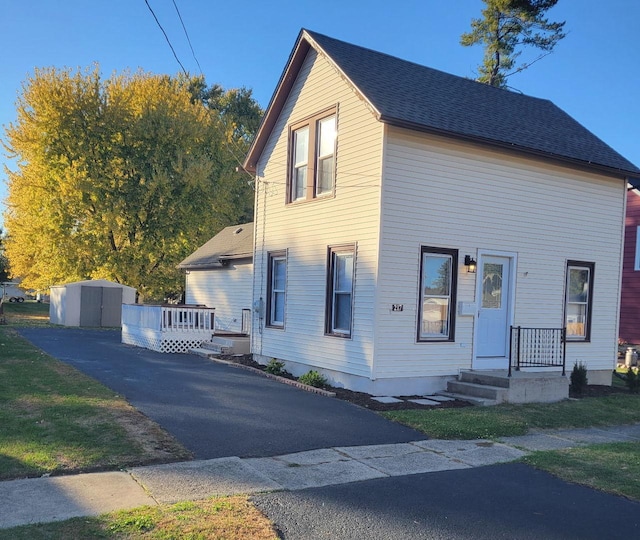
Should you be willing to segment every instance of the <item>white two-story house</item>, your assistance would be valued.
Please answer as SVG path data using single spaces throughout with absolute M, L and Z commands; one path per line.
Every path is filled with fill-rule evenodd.
M 495 88 L 304 30 L 299 35 L 244 166 L 256 179 L 253 294 L 252 351 L 261 364 L 278 357 L 296 375 L 315 368 L 333 384 L 374 394 L 408 395 L 435 392 L 462 371 L 506 370 L 518 351 L 534 370 L 561 370 L 556 361 L 564 357 L 568 372 L 576 361 L 587 363 L 590 383 L 609 384 L 616 357 L 622 246 L 627 178 L 640 170 L 549 101 Z M 535 331 L 517 338 L 512 327 Z

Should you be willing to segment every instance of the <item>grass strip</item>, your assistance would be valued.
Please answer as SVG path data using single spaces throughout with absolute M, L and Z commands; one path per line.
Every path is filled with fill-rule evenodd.
M 0 540 L 66 540 L 70 538 L 99 539 L 117 538 L 138 539 L 185 539 L 268 540 L 276 540 L 278 537 L 270 521 L 253 506 L 246 497 L 222 497 L 195 502 L 185 502 L 172 505 L 163 505 L 155 507 L 143 507 L 131 510 L 116 512 L 93 518 L 76 518 L 60 522 L 17 527 L 0 531 Z
M 569 400 L 548 404 L 524 404 L 518 405 L 506 404 L 489 407 L 471 407 L 465 408 L 388 411 L 380 414 L 389 419 L 407 425 L 424 433 L 431 437 L 441 439 L 475 439 L 522 435 L 531 429 L 572 428 L 635 423 L 640 419 L 640 396 L 629 394 L 615 394 L 610 396 L 577 400 Z
M 532 466 L 546 471 L 564 480 L 634 499 L 640 500 L 640 442 L 625 442 L 586 446 L 552 451 L 539 451 L 524 457 L 521 461 Z
M 22 303 L 17 303 L 3 302 L 3 310 L 8 324 L 14 326 L 49 326 L 49 309 L 50 305 L 46 303 L 40 303 L 32 301 L 26 301 Z
M 0 439 L 0 479 L 27 477 L 45 474 L 112 469 L 128 466 L 191 458 L 190 453 L 155 424 L 128 404 L 124 399 L 86 375 L 44 353 L 30 344 L 9 327 L 0 327 Z

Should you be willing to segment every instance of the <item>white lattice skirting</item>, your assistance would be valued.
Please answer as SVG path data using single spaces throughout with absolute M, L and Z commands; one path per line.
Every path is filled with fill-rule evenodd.
M 202 342 L 210 337 L 210 334 L 182 332 L 162 332 L 153 330 L 146 328 L 133 327 L 123 324 L 122 331 L 122 343 L 145 348 L 162 353 L 188 353 L 190 349 L 199 347 Z

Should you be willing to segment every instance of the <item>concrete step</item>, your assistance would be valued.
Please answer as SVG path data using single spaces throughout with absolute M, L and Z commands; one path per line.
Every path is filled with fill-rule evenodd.
M 452 398 L 457 400 L 464 401 L 476 406 L 490 406 L 498 404 L 497 401 L 485 398 L 476 397 L 464 394 L 459 394 L 447 391 L 440 391 L 435 394 L 438 395 Z
M 213 356 L 218 356 L 216 355 L 220 354 L 215 352 L 210 349 L 200 347 L 196 348 L 189 349 L 189 353 L 207 358 L 209 358 Z
M 511 379 L 509 378 L 506 370 L 488 371 L 477 371 L 468 370 L 460 372 L 459 380 L 462 382 L 486 385 L 488 385 L 496 387 L 509 388 Z
M 231 349 L 234 345 L 234 339 L 229 337 L 225 337 L 213 335 L 210 340 L 203 342 L 202 347 L 205 343 L 209 347 L 213 348 L 218 347 Z
M 468 396 L 492 400 L 497 402 L 501 402 L 505 400 L 507 389 L 501 387 L 458 381 L 454 380 L 447 383 L 447 391 Z

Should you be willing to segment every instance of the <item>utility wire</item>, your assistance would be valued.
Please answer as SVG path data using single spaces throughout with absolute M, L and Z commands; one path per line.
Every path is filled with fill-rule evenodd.
M 188 33 L 180 12 L 177 5 L 176 1 L 172 0 L 183 29 L 188 43 L 192 53 L 192 55 L 197 65 L 201 75 L 203 75 L 202 69 L 196 56 Z
M 167 34 L 158 19 L 155 13 L 147 0 L 144 1 L 155 20 L 158 26 L 162 32 L 176 60 L 180 66 L 185 75 L 188 76 L 188 74 L 186 70 L 178 57 L 174 48 Z

